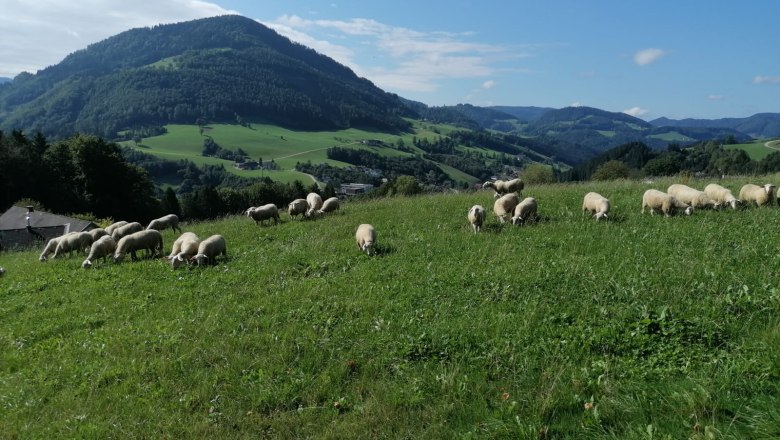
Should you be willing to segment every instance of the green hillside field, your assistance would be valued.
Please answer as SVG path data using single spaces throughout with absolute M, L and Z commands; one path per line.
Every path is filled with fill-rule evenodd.
M 752 160 L 759 161 L 761 160 L 770 154 L 780 149 L 780 141 L 769 141 L 766 139 L 744 144 L 740 144 L 724 145 L 724 148 L 733 150 L 738 149 L 744 150 Z M 766 145 L 769 144 L 769 147 Z
M 346 203 L 336 215 L 296 222 L 284 214 L 280 225 L 258 226 L 244 216 L 182 225 L 202 238 L 219 233 L 226 238 L 229 256 L 214 266 L 173 269 L 161 259 L 96 264 L 92 271 L 79 268 L 83 255 L 38 263 L 38 250 L 0 253 L 0 265 L 8 270 L 0 280 L 0 438 L 586 438 L 631 439 L 780 438 L 780 236 L 765 231 L 780 220 L 780 208 L 696 212 L 693 216 L 667 218 L 640 213 L 642 193 L 649 188 L 666 188 L 672 181 L 624 182 L 527 186 L 523 195 L 537 197 L 542 221 L 520 227 L 499 224 L 490 212 L 482 233 L 472 233 L 465 212 L 477 202 L 490 210 L 494 199 L 489 191 Z M 600 223 L 580 213 L 582 196 L 594 190 L 612 199 L 611 219 Z M 378 233 L 378 255 L 369 257 L 357 250 L 353 234 L 360 223 L 373 223 Z M 719 182 L 736 192 L 747 178 Z M 177 235 L 164 231 L 167 250 Z M 778 182 L 780 174 L 759 179 Z M 687 182 L 699 188 L 708 182 Z

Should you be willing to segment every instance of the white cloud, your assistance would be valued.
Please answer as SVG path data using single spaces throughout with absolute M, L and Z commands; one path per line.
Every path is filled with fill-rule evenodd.
M 496 81 L 492 80 L 488 80 L 484 82 L 481 87 L 484 89 L 491 89 L 495 87 L 497 85 Z
M 640 66 L 644 66 L 652 63 L 658 60 L 667 54 L 664 50 L 655 48 L 647 48 L 649 49 L 640 50 L 634 54 L 634 60 L 636 64 Z
M 569 107 L 578 107 L 582 106 L 581 102 L 580 101 L 576 101 L 569 104 Z
M 780 76 L 756 76 L 753 80 L 754 85 L 755 84 L 780 84 Z
M 636 117 L 640 117 L 646 115 L 649 111 L 636 106 L 631 108 L 630 108 L 623 111 L 623 113 Z

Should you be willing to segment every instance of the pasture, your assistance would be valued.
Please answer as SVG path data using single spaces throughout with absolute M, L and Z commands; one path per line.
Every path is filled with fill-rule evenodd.
M 724 145 L 725 149 L 733 150 L 740 149 L 745 151 L 751 160 L 760 161 L 770 154 L 776 151 L 780 146 L 780 142 L 776 141 L 769 141 L 765 139 L 744 144 L 738 144 Z
M 317 220 L 291 221 L 285 213 L 279 226 L 258 226 L 245 217 L 233 216 L 210 222 L 182 224 L 203 238 L 219 232 L 227 239 L 228 257 L 212 267 L 172 270 L 165 260 L 96 264 L 93 270 L 80 269 L 81 257 L 38 263 L 38 250 L 0 254 L 0 265 L 8 270 L 0 280 L 0 438 L 420 438 L 767 439 L 780 437 L 780 237 L 775 232 L 780 208 L 696 212 L 693 216 L 667 218 L 640 214 L 642 192 L 650 187 L 665 190 L 671 179 L 649 184 L 633 181 L 527 186 L 523 195 L 538 198 L 541 222 L 520 227 L 498 224 L 492 214 L 492 190 L 344 203 L 340 212 Z M 612 200 L 611 220 L 598 223 L 580 212 L 583 194 L 595 190 Z M 357 250 L 353 234 L 359 223 L 372 223 L 377 230 L 379 255 L 369 258 Z M 481 234 L 473 234 L 465 219 L 468 208 L 479 202 L 489 211 Z M 737 178 L 718 182 L 738 193 L 742 183 L 779 182 L 778 174 L 759 179 Z M 176 236 L 169 230 L 164 232 L 166 252 Z M 701 189 L 710 181 L 681 182 Z

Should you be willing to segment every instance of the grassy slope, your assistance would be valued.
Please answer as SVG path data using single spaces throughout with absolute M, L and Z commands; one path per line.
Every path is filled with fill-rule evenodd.
M 217 232 L 226 236 L 230 258 L 214 267 L 173 271 L 161 260 L 147 260 L 80 270 L 80 257 L 40 264 L 36 252 L 0 253 L 0 264 L 9 270 L 0 281 L 0 438 L 288 438 L 292 437 L 379 438 L 696 438 L 697 432 L 719 438 L 776 438 L 780 436 L 780 307 L 779 236 L 765 231 L 780 220 L 778 208 L 696 213 L 693 217 L 669 218 L 639 214 L 642 183 L 625 182 L 528 187 L 525 194 L 537 197 L 545 222 L 520 228 L 500 227 L 490 214 L 484 233 L 472 235 L 464 217 L 471 204 L 493 205 L 490 192 L 389 199 L 344 205 L 342 212 L 328 218 L 259 228 L 241 216 L 184 226 L 204 237 Z M 596 190 L 613 200 L 613 221 L 598 223 L 582 217 L 579 210 L 583 193 Z M 363 221 L 376 225 L 381 254 L 371 259 L 357 252 L 352 234 Z M 724 184 L 736 191 L 743 182 L 732 179 Z M 653 187 L 666 188 L 671 181 L 659 181 Z M 175 235 L 164 233 L 168 248 Z
M 725 145 L 724 148 L 729 149 L 741 149 L 745 151 L 752 160 L 759 161 L 777 150 L 766 146 L 767 140 L 761 140 L 745 144 L 741 144 Z M 769 145 L 773 145 L 778 148 L 776 140 Z

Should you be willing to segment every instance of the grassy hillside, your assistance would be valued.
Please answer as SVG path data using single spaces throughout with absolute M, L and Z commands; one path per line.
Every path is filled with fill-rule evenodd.
M 729 149 L 741 149 L 745 151 L 752 160 L 760 161 L 761 160 L 770 154 L 776 151 L 780 146 L 780 141 L 774 141 L 760 140 L 754 142 L 743 144 L 724 145 L 724 148 Z
M 538 199 L 543 221 L 519 228 L 500 226 L 490 214 L 484 232 L 474 236 L 465 221 L 466 210 L 475 203 L 493 206 L 490 192 L 399 198 L 345 204 L 339 214 L 311 221 L 286 221 L 277 226 L 258 226 L 242 216 L 183 226 L 203 237 L 219 232 L 227 238 L 229 257 L 214 267 L 173 270 L 162 260 L 100 265 L 88 272 L 79 268 L 80 257 L 39 264 L 36 251 L 0 254 L 0 265 L 8 270 L 0 280 L 0 438 L 618 438 L 780 438 L 780 307 L 779 236 L 765 231 L 780 220 L 779 208 L 697 213 L 690 217 L 666 218 L 640 214 L 641 193 L 649 187 L 666 188 L 672 181 L 659 181 L 651 185 L 629 182 L 528 187 L 525 193 Z M 579 213 L 583 194 L 594 189 L 613 200 L 613 220 L 597 223 Z M 369 258 L 356 250 L 353 235 L 358 223 L 371 222 L 378 230 L 379 256 Z M 736 191 L 744 180 L 720 182 Z M 175 236 L 168 230 L 164 235 L 168 250 Z

